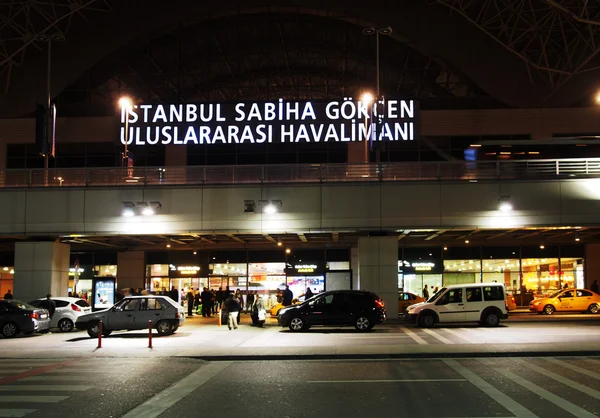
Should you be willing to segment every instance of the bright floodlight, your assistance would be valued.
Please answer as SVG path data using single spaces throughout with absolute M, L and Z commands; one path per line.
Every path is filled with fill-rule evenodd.
M 595 97 L 595 100 L 597 104 L 600 104 L 600 92 L 598 92 Z
M 122 216 L 128 217 L 132 217 L 136 214 L 135 213 L 133 209 L 134 208 L 129 207 L 125 208 L 124 208 L 122 212 Z
M 122 108 L 132 108 L 132 100 L 128 97 L 121 97 L 119 100 L 119 106 Z
M 367 92 L 362 95 L 361 100 L 364 103 L 369 104 L 373 102 L 374 101 L 374 97 L 371 93 Z
M 512 205 L 508 202 L 502 202 L 499 206 L 500 211 L 504 212 L 508 212 L 512 210 L 513 209 Z
M 272 204 L 269 204 L 264 207 L 263 212 L 267 214 L 273 214 L 277 212 L 277 210 L 276 206 Z
M 151 216 L 155 214 L 155 212 L 153 208 L 151 207 L 147 207 L 142 210 L 142 215 L 147 216 Z

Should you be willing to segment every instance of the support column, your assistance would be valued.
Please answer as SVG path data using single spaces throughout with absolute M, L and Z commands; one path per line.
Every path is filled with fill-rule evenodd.
M 360 281 L 359 254 L 358 247 L 352 247 L 350 250 L 350 267 L 352 271 L 352 289 L 356 290 L 360 289 L 359 285 Z
M 586 244 L 585 247 L 584 273 L 585 287 L 589 289 L 594 280 L 600 278 L 600 244 L 595 243 L 593 244 Z
M 358 289 L 371 291 L 379 295 L 384 301 L 386 308 L 388 318 L 393 319 L 398 318 L 398 285 L 397 281 L 398 267 L 398 244 L 397 237 L 369 237 L 359 238 L 358 243 L 358 254 L 360 274 L 359 285 Z
M 57 242 L 16 242 L 15 247 L 15 262 L 14 289 L 13 293 L 15 298 L 24 301 L 44 297 L 48 294 L 64 297 L 68 295 L 70 252 L 70 245 Z
M 145 284 L 145 255 L 144 251 L 127 251 L 125 252 L 119 252 L 117 256 L 117 284 L 118 290 L 124 289 L 126 288 L 143 289 Z

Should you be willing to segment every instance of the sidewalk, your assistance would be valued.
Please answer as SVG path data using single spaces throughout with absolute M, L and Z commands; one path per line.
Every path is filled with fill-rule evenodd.
M 86 332 L 56 333 L 11 339 L 0 339 L 0 358 L 62 358 L 107 357 L 123 358 L 134 357 L 187 357 L 212 360 L 330 359 L 411 358 L 448 357 L 520 356 L 600 355 L 600 315 L 570 315 L 566 318 L 531 315 L 517 315 L 496 328 L 487 328 L 469 324 L 452 325 L 424 330 L 395 320 L 376 326 L 372 332 L 358 333 L 352 327 L 336 328 L 314 328 L 307 332 L 295 333 L 278 326 L 275 318 L 268 318 L 264 328 L 252 326 L 249 314 L 241 314 L 241 324 L 237 330 L 229 330 L 226 325 L 218 326 L 218 317 L 206 318 L 195 316 L 186 320 L 186 324 L 172 336 L 160 337 L 153 333 L 152 348 L 148 348 L 148 331 L 115 332 L 110 336 L 102 339 L 102 348 L 97 348 L 98 340 L 89 338 Z

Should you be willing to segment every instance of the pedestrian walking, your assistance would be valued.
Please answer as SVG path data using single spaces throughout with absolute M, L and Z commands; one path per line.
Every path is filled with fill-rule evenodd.
M 425 285 L 424 289 L 423 290 L 423 296 L 425 299 L 429 299 L 429 296 L 428 285 Z
M 238 314 L 240 308 L 239 301 L 230 293 L 225 303 L 225 307 L 228 313 L 228 326 L 229 330 L 238 328 L 238 324 L 237 320 Z
M 195 299 L 193 291 L 193 286 L 192 288 L 191 286 L 186 295 L 187 308 L 188 312 L 188 317 L 189 317 L 193 316 L 193 312 L 194 300 Z

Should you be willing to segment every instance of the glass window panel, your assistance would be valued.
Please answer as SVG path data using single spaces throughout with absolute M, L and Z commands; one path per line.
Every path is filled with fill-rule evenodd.
M 533 290 L 543 294 L 556 290 L 561 289 L 561 283 L 558 262 L 558 258 L 530 258 L 521 260 L 522 276 L 522 286 L 525 286 L 529 290 Z M 571 278 L 570 282 L 573 283 L 575 279 Z
M 443 255 L 444 259 L 452 260 L 456 259 L 460 260 L 461 259 L 476 259 L 478 260 L 481 256 L 481 249 L 478 247 L 449 247 L 448 245 L 447 250 L 443 250 Z
M 443 286 L 447 286 L 451 285 L 460 284 L 474 283 L 479 282 L 479 273 L 475 274 L 476 273 L 446 273 L 446 271 L 443 275 Z
M 484 299 L 487 301 L 493 301 L 504 300 L 505 298 L 504 292 L 502 287 L 500 286 L 485 286 L 484 288 L 483 286 Z
M 481 287 L 469 287 L 471 288 L 466 288 L 466 298 L 467 302 L 479 302 L 483 300 L 482 295 Z

